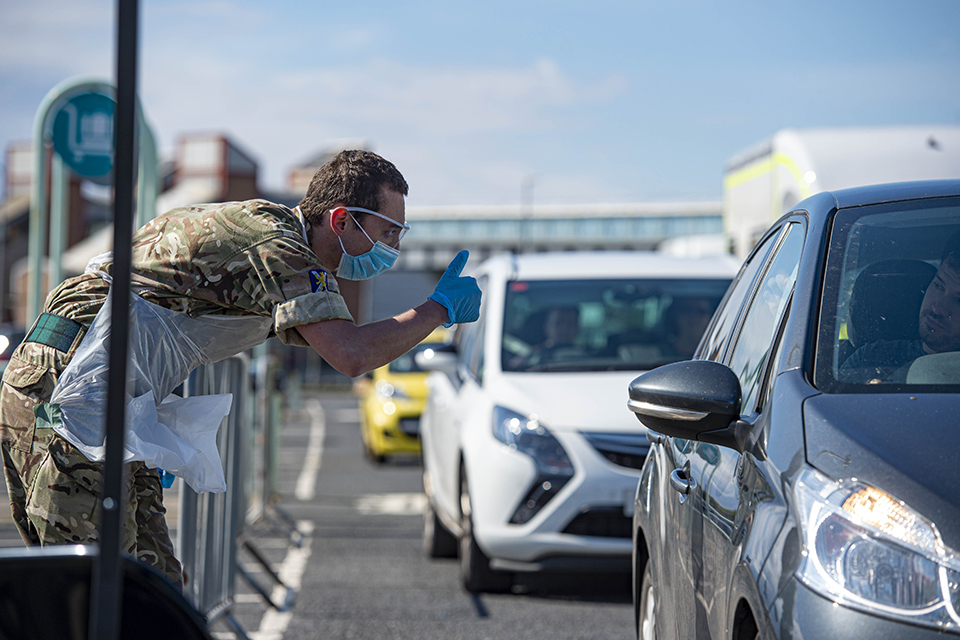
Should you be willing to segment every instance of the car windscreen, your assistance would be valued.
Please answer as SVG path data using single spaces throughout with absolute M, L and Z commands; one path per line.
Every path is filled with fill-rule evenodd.
M 407 373 L 424 372 L 416 363 L 415 358 L 416 354 L 428 349 L 444 346 L 442 343 L 421 343 L 406 353 L 397 358 L 388 365 L 388 370 L 392 373 Z
M 501 349 L 501 368 L 505 371 L 527 372 L 540 371 L 566 371 L 647 370 L 668 363 L 691 358 L 708 323 L 726 290 L 730 279 L 603 279 L 511 281 L 507 283 Z
M 914 203 L 899 203 L 839 210 L 833 220 L 827 257 L 818 330 L 815 385 L 827 393 L 956 392 L 960 382 L 960 200 L 951 198 Z

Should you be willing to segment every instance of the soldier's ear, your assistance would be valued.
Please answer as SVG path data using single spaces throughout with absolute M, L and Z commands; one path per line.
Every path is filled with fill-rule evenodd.
M 332 230 L 338 237 L 340 235 L 345 231 L 349 214 L 345 207 L 339 206 L 330 210 L 329 215 L 329 223 Z

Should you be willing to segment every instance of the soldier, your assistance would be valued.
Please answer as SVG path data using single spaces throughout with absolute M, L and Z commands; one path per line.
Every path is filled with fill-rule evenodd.
M 273 334 L 286 344 L 312 347 L 338 371 L 352 378 L 383 365 L 410 350 L 438 326 L 477 320 L 481 294 L 474 279 L 459 275 L 468 257 L 464 250 L 457 255 L 426 302 L 391 319 L 356 326 L 331 274 L 354 280 L 370 278 L 392 266 L 398 256 L 400 241 L 406 231 L 404 200 L 409 186 L 393 164 L 368 151 L 344 151 L 317 172 L 303 201 L 294 209 L 262 200 L 189 206 L 166 212 L 134 233 L 131 288 L 142 300 L 193 319 L 236 317 L 258 320 L 254 344 Z M 80 276 L 64 281 L 48 295 L 43 312 L 9 362 L 0 386 L 0 447 L 13 516 L 26 545 L 96 543 L 102 462 L 93 462 L 51 426 L 59 419 L 59 406 L 49 403 L 61 375 L 77 351 L 109 292 L 111 261 L 109 255 Z M 166 526 L 159 473 L 141 461 L 128 462 L 122 549 L 159 569 L 176 584 L 181 584 L 181 570 Z M 228 331 L 206 334 L 197 346 L 187 336 L 181 341 L 219 360 L 251 346 Z M 151 357 L 162 360 L 156 370 L 176 370 L 177 340 L 168 336 Z M 157 403 L 179 383 L 173 379 L 156 398 Z

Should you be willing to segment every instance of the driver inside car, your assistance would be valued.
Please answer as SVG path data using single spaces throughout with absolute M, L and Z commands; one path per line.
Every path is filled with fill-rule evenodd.
M 855 351 L 841 366 L 840 373 L 845 381 L 875 384 L 884 382 L 903 383 L 908 382 L 908 373 L 912 364 L 919 358 L 933 354 L 960 352 L 960 234 L 955 234 L 948 242 L 938 270 L 923 296 L 919 314 L 919 329 L 917 338 L 900 340 L 881 340 L 864 345 Z
M 514 369 L 521 370 L 544 363 L 555 361 L 564 354 L 570 355 L 570 351 L 581 352 L 574 344 L 579 335 L 580 327 L 580 313 L 577 306 L 572 305 L 551 308 L 546 315 L 542 326 L 543 340 L 537 344 L 532 345 L 528 354 L 518 356 L 511 362 Z

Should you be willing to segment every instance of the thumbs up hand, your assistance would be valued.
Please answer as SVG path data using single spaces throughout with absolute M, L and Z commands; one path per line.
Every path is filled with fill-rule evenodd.
M 481 300 L 481 292 L 474 277 L 460 276 L 469 256 L 469 251 L 462 250 L 453 259 L 438 282 L 433 293 L 427 298 L 433 300 L 444 306 L 447 310 L 449 319 L 443 326 L 449 327 L 456 323 L 475 322 L 479 317 L 479 311 Z

